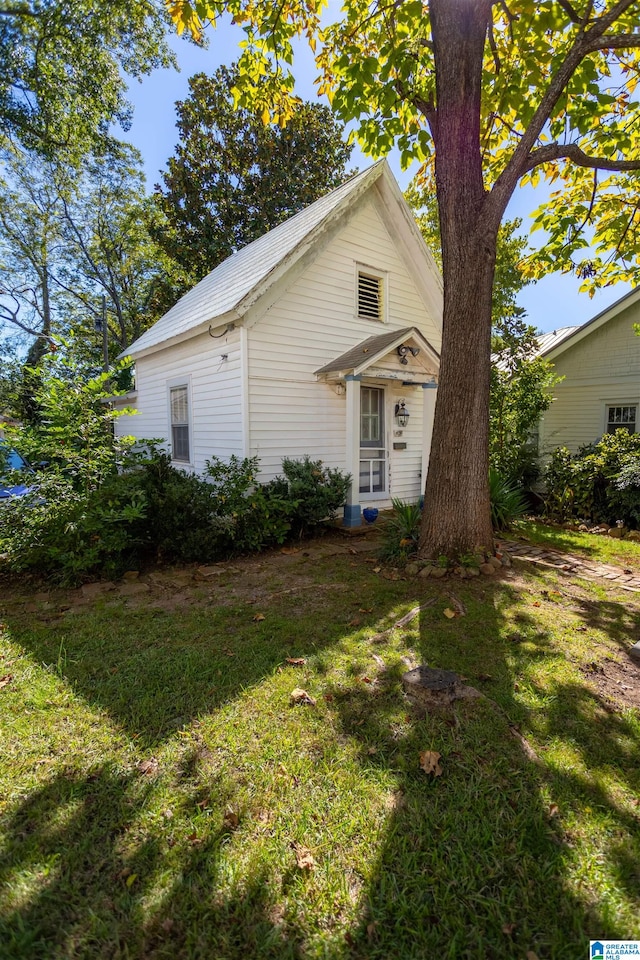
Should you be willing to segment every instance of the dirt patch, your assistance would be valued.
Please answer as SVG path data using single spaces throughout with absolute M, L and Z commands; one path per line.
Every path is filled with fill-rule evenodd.
M 640 663 L 635 662 L 630 656 L 621 652 L 619 657 L 606 656 L 600 659 L 596 659 L 579 668 L 583 674 L 595 688 L 601 698 L 611 705 L 612 709 L 616 710 L 620 708 L 633 708 L 640 709 Z

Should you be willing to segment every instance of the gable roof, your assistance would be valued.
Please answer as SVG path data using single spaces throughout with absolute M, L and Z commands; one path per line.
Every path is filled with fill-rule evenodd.
M 540 348 L 539 354 L 547 359 L 552 360 L 577 343 L 586 336 L 598 329 L 626 309 L 640 300 L 640 287 L 629 292 L 580 326 L 560 328 L 557 332 L 558 336 L 564 332 L 563 336 L 559 336 Z M 542 343 L 544 338 L 540 337 L 538 342 Z
M 392 330 L 380 335 L 370 337 L 355 346 L 329 363 L 315 371 L 317 376 L 344 374 L 351 372 L 356 375 L 369 367 L 374 365 L 386 354 L 408 339 L 412 339 L 420 343 L 421 347 L 437 368 L 439 364 L 439 354 L 415 327 Z
M 262 294 L 326 233 L 328 227 L 335 222 L 348 210 L 376 183 L 382 184 L 401 209 L 405 223 L 421 246 L 422 274 L 431 273 L 431 278 L 441 287 L 438 271 L 386 161 L 382 160 L 343 184 L 226 259 L 186 294 L 161 318 L 120 356 L 134 356 L 188 337 L 209 325 L 238 321 Z

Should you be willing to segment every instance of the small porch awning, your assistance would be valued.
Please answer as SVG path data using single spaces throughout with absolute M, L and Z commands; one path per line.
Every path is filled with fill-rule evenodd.
M 437 383 L 439 367 L 439 354 L 415 326 L 399 330 L 395 329 L 366 339 L 324 366 L 314 372 L 320 381 L 336 382 L 352 376 L 365 376 L 377 379 L 398 380 L 408 384 Z

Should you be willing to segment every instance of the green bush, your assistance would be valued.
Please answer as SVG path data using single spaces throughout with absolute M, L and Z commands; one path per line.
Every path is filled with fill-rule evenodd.
M 270 500 L 286 502 L 291 506 L 289 518 L 292 536 L 302 537 L 307 535 L 322 522 L 334 519 L 339 508 L 344 505 L 349 487 L 351 477 L 339 470 L 325 467 L 320 460 L 314 461 L 307 455 L 301 460 L 284 458 L 282 462 L 283 476 L 279 476 L 265 487 L 265 494 Z
M 396 498 L 392 500 L 394 514 L 383 524 L 381 558 L 388 561 L 402 561 L 416 554 L 418 545 L 422 512 L 420 504 L 407 502 Z
M 143 450 L 129 453 L 118 473 L 115 461 L 110 471 L 104 470 L 89 483 L 77 484 L 77 473 L 54 465 L 41 474 L 35 493 L 0 505 L 0 549 L 5 567 L 15 572 L 33 570 L 60 582 L 73 583 L 92 575 L 114 577 L 149 560 L 208 563 L 282 543 L 293 533 L 305 533 L 335 511 L 346 495 L 348 479 L 338 471 L 325 470 L 320 462 L 284 460 L 284 477 L 263 486 L 257 482 L 259 459 L 208 460 L 205 479 L 176 468 L 167 454 L 149 443 Z
M 582 446 L 574 456 L 565 447 L 554 450 L 545 475 L 546 486 L 545 509 L 547 516 L 557 520 L 580 519 L 610 523 L 621 520 L 628 524 L 637 525 L 636 515 L 640 510 L 633 469 L 640 456 L 640 434 L 631 434 L 624 430 L 619 430 L 612 434 L 606 434 L 597 442 Z
M 489 476 L 489 484 L 491 519 L 494 530 L 503 531 L 510 528 L 513 522 L 525 513 L 527 509 L 527 503 L 520 489 L 510 481 L 505 479 L 494 469 L 490 467 Z

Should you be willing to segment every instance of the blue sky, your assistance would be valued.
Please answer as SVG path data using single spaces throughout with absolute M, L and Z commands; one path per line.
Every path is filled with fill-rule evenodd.
M 238 57 L 238 41 L 242 36 L 241 31 L 226 24 L 209 34 L 209 49 L 201 50 L 183 38 L 173 37 L 172 44 L 178 59 L 180 70 L 156 70 L 140 83 L 133 81 L 128 95 L 135 108 L 132 127 L 124 137 L 134 144 L 142 153 L 149 190 L 160 180 L 160 172 L 173 152 L 177 140 L 174 103 L 188 95 L 188 78 L 198 71 L 212 73 L 220 64 L 229 64 Z M 519 303 L 527 311 L 529 322 L 546 332 L 566 325 L 583 323 L 621 297 L 631 288 L 621 283 L 599 292 L 591 299 L 585 294 L 578 293 L 579 281 L 571 275 L 553 274 L 526 288 L 520 294 Z M 296 92 L 308 101 L 317 99 L 313 80 L 316 74 L 310 53 L 303 43 L 297 47 L 295 60 Z M 531 213 L 539 202 L 531 188 L 517 191 L 507 212 L 508 217 L 520 216 L 523 221 L 523 228 L 527 227 Z M 398 154 L 390 154 L 388 159 L 402 188 L 408 185 L 413 172 L 400 170 Z M 355 148 L 351 164 L 362 169 L 373 161 Z

